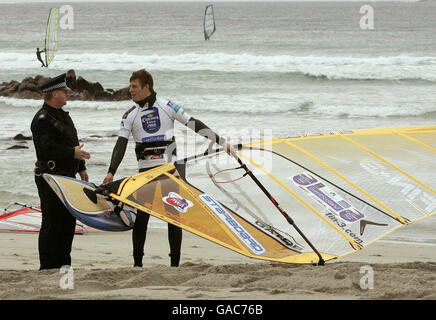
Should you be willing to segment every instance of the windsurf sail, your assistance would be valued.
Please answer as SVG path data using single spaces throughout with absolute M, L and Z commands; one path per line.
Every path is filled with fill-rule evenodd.
M 215 19 L 213 6 L 214 5 L 210 4 L 206 6 L 204 15 L 203 26 L 205 40 L 209 40 L 210 38 L 216 30 L 216 28 Z
M 54 58 L 57 48 L 58 42 L 57 38 L 58 26 L 58 22 L 59 8 L 51 8 L 49 14 L 47 22 L 45 42 L 45 63 L 47 67 L 50 64 Z
M 40 206 L 30 206 L 21 203 L 15 202 L 6 207 L 3 214 L 0 214 L 0 231 L 18 231 L 35 232 L 39 232 L 41 226 L 42 218 Z M 76 224 L 75 233 L 81 234 L 86 232 L 87 227 L 80 224 Z M 19 209 L 10 210 L 11 207 L 19 207 Z
M 248 257 L 278 262 L 318 264 L 359 251 L 401 227 L 436 214 L 436 126 L 360 130 L 259 141 L 239 145 L 237 157 L 231 158 L 222 150 L 209 154 L 195 156 L 174 164 L 169 164 L 117 181 L 107 196 L 113 200 L 141 210 Z M 186 174 L 183 180 L 173 174 L 176 168 Z

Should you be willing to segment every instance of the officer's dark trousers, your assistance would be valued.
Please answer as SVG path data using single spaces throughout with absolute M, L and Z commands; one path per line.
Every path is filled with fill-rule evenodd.
M 40 260 L 40 270 L 47 269 L 59 268 L 65 265 L 71 265 L 71 256 L 70 256 L 75 229 L 76 219 L 71 215 L 55 193 L 47 183 L 42 176 L 35 176 L 35 182 L 37 186 L 39 195 L 42 214 L 42 222 L 39 234 L 38 244 Z
M 147 213 L 138 210 L 132 234 L 133 248 L 134 266 L 142 266 L 142 261 L 144 253 L 144 244 L 145 244 L 147 228 L 150 215 Z M 174 266 L 178 266 L 180 257 L 181 244 L 182 240 L 182 229 L 174 225 L 168 223 L 168 238 L 170 247 L 171 265 Z M 142 172 L 152 169 L 148 168 L 146 169 L 142 169 L 138 172 Z

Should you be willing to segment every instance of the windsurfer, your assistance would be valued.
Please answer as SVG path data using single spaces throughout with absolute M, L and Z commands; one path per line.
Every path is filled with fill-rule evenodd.
M 37 59 L 42 63 L 41 67 L 47 67 L 41 57 L 41 53 L 45 52 L 46 51 L 45 49 L 41 50 L 38 48 L 37 47 L 36 56 L 37 54 Z
M 175 120 L 189 127 L 199 134 L 219 144 L 230 154 L 236 154 L 234 148 L 210 129 L 201 121 L 190 116 L 179 106 L 171 101 L 156 97 L 156 93 L 153 88 L 153 79 L 151 74 L 144 69 L 134 72 L 130 78 L 129 92 L 135 105 L 124 114 L 121 121 L 120 133 L 113 151 L 107 175 L 103 182 L 105 184 L 113 182 L 114 175 L 124 156 L 130 134 L 136 143 L 135 149 L 140 173 L 170 162 L 176 154 L 176 144 L 174 134 L 174 124 Z M 144 253 L 144 246 L 149 216 L 150 215 L 138 210 L 132 235 L 133 245 L 134 266 L 141 267 Z M 182 236 L 182 230 L 177 226 L 168 223 L 168 232 L 170 247 L 171 266 L 177 267 L 179 265 Z M 175 175 L 180 174 L 183 178 L 183 173 L 175 171 Z M 166 189 L 161 191 L 165 193 Z

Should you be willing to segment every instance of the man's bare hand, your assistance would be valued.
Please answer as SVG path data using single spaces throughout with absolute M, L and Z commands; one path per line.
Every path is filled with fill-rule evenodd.
M 230 144 L 225 143 L 223 146 L 223 147 L 227 154 L 229 154 L 229 155 L 234 157 L 237 158 L 237 152 L 235 148 Z
M 82 144 L 79 146 L 74 147 L 74 157 L 75 159 L 84 160 L 90 159 L 90 154 L 82 149 L 84 145 L 85 144 Z
M 89 180 L 89 178 L 86 170 L 82 170 L 84 171 L 79 172 L 79 174 L 81 178 L 81 180 L 88 182 Z
M 105 178 L 103 182 L 103 184 L 105 184 L 113 182 L 113 178 L 114 178 L 113 174 L 109 172 Z

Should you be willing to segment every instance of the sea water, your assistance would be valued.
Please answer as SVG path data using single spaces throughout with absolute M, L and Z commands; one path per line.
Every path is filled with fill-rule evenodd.
M 120 89 L 128 86 L 130 73 L 144 67 L 153 75 L 158 96 L 170 99 L 233 143 L 264 137 L 284 137 L 312 133 L 369 128 L 429 125 L 436 125 L 436 1 L 408 2 L 214 2 L 217 30 L 210 41 L 204 41 L 202 26 L 206 2 L 99 2 L 93 3 L 72 1 L 60 17 L 64 19 L 58 34 L 58 51 L 49 68 L 41 68 L 35 54 L 36 47 L 43 47 L 46 21 L 50 7 L 64 7 L 64 2 L 14 2 L 0 1 L 0 82 L 22 79 L 39 75 L 56 76 L 70 69 L 91 82 L 100 82 L 105 88 Z M 34 113 L 41 107 L 42 101 L 0 97 L 0 209 L 15 201 L 37 204 L 38 198 L 32 172 L 35 160 L 33 141 L 19 142 L 12 139 L 16 134 L 31 136 L 30 123 Z M 65 107 L 75 122 L 79 137 L 92 156 L 87 165 L 90 181 L 99 184 L 105 177 L 123 113 L 132 106 L 131 102 L 70 101 Z M 410 241 L 436 243 L 436 221 L 434 217 L 399 230 L 385 239 L 392 241 Z M 176 124 L 179 157 L 187 156 L 204 151 L 209 144 L 180 124 Z M 115 178 L 131 175 L 138 171 L 132 140 Z M 365 4 L 373 10 L 373 29 L 362 26 Z M 153 219 L 152 226 L 165 227 L 164 223 Z M 7 149 L 15 145 L 27 147 L 20 149 Z M 66 13 L 73 14 L 66 20 Z

